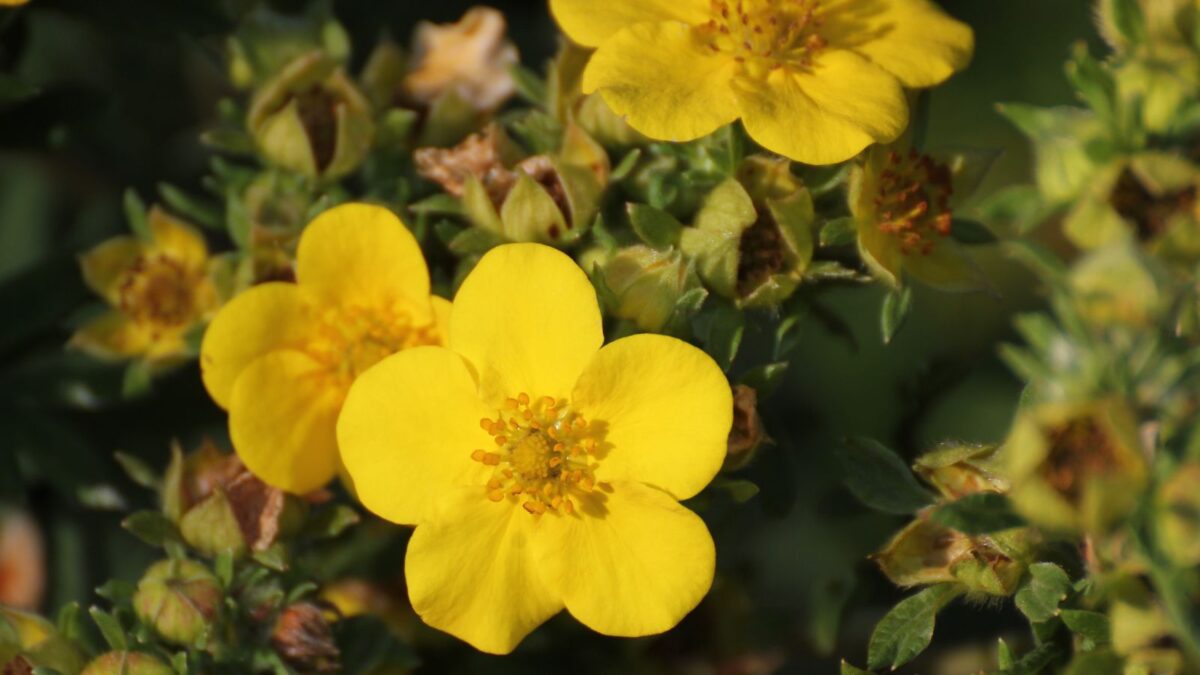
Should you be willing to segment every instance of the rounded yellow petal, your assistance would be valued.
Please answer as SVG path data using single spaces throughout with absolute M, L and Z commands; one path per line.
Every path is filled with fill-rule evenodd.
M 303 494 L 324 486 L 337 472 L 336 420 L 345 392 L 335 385 L 322 365 L 299 351 L 279 350 L 262 356 L 252 362 L 239 374 L 233 387 L 229 410 L 229 431 L 235 450 L 248 469 L 266 483 L 292 493 Z
M 682 142 L 702 137 L 737 119 L 739 112 L 737 99 L 729 85 L 736 70 L 736 62 L 726 55 L 714 53 L 687 24 L 675 22 L 637 24 L 623 29 L 604 42 L 592 57 L 584 73 L 583 89 L 586 94 L 599 89 L 605 101 L 617 114 L 625 116 L 630 126 L 650 138 Z
M 871 3 L 862 3 L 852 11 L 831 5 L 825 14 L 826 22 L 821 29 L 821 34 L 833 47 L 854 50 L 898 78 L 908 88 L 928 87 L 941 83 L 970 62 L 974 47 L 974 36 L 970 27 L 952 18 L 928 0 L 879 0 Z
M 95 357 L 110 359 L 123 359 L 144 354 L 151 348 L 152 336 L 148 331 L 122 314 L 116 311 L 108 311 L 81 327 L 71 338 L 70 345 Z
M 873 142 L 890 142 L 902 133 L 908 122 L 908 109 L 902 88 L 895 77 L 861 56 L 845 50 L 831 50 L 819 54 L 810 71 L 779 69 L 760 79 L 743 78 L 735 82 L 743 121 L 749 135 L 766 148 L 800 162 L 819 165 L 837 163 L 853 157 Z
M 202 342 L 200 361 L 203 380 L 210 395 L 222 407 L 228 410 L 236 378 L 252 361 L 273 350 L 299 346 L 305 340 L 314 320 L 315 306 L 311 298 L 294 283 L 272 282 L 253 287 L 238 295 L 221 309 L 209 324 Z
M 934 249 L 928 254 L 911 254 L 904 259 L 904 268 L 906 274 L 928 285 L 946 291 L 964 291 L 979 290 L 987 285 L 982 273 L 964 249 L 955 240 L 943 239 L 937 243 Z
M 671 21 L 680 21 L 692 24 L 703 23 L 709 19 L 709 0 L 613 0 L 598 3 L 593 0 L 551 0 L 550 9 L 556 21 L 571 40 L 583 46 L 596 47 L 623 28 L 639 23 Z
M 587 419 L 605 426 L 601 457 L 596 474 L 600 481 L 619 480 L 637 481 L 661 488 L 680 500 L 697 494 L 712 480 L 724 461 L 732 418 L 733 403 L 730 385 L 718 365 L 704 352 L 680 340 L 662 335 L 642 334 L 620 339 L 602 348 L 581 375 L 570 400 Z
M 338 439 L 342 461 L 353 482 L 359 500 L 371 511 L 393 522 L 412 525 L 427 519 L 437 498 L 451 488 L 471 485 L 483 489 L 492 470 L 470 459 L 474 449 L 492 448 L 490 436 L 480 428 L 480 420 L 495 413 L 478 399 L 475 383 L 461 356 L 442 347 L 415 347 L 390 356 L 363 373 L 352 385 L 338 421 Z
M 148 224 L 155 249 L 182 263 L 190 270 L 202 270 L 205 266 L 208 258 L 207 245 L 203 236 L 198 230 L 172 215 L 160 207 L 154 206 L 148 214 Z
M 701 601 L 713 583 L 716 547 L 703 521 L 664 492 L 638 483 L 618 482 L 610 494 L 596 493 L 581 506 L 579 514 L 571 516 L 553 515 L 542 516 L 534 544 L 539 570 L 546 585 L 561 597 L 568 611 L 583 624 L 605 635 L 633 637 L 662 633 L 672 628 Z
M 80 262 L 83 279 L 89 287 L 111 305 L 116 306 L 119 302 L 119 287 L 125 273 L 143 253 L 143 245 L 133 237 L 121 236 L 104 241 L 80 256 Z
M 494 248 L 485 255 L 463 282 L 451 309 L 450 347 L 466 358 L 475 371 L 481 398 L 496 407 L 506 398 L 526 393 L 534 397 L 566 398 L 583 370 L 603 341 L 602 320 L 594 289 L 586 274 L 565 253 L 541 244 L 510 244 Z
M 561 609 L 561 601 L 545 587 L 536 570 L 545 563 L 534 556 L 537 520 L 523 510 L 506 503 L 494 503 L 486 500 L 484 487 L 453 490 L 439 500 L 431 518 L 417 527 L 409 543 L 405 563 L 405 575 L 412 607 L 427 624 L 456 636 L 482 651 L 497 654 L 508 654 L 530 632 Z
M 372 305 L 388 305 L 405 301 L 414 308 L 427 308 L 430 284 L 428 270 L 419 244 L 400 220 L 387 208 L 361 203 L 351 203 L 337 206 L 322 213 L 307 226 L 300 239 L 297 254 L 297 278 L 299 283 L 325 302 L 332 304 L 360 303 Z

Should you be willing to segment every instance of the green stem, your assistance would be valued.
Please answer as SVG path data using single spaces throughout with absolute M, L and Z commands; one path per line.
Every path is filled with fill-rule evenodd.
M 1146 556 L 1150 559 L 1149 576 L 1173 626 L 1176 636 L 1193 665 L 1200 667 L 1200 619 L 1191 600 L 1194 590 L 1184 577 L 1185 571 L 1173 568 L 1150 556 Z

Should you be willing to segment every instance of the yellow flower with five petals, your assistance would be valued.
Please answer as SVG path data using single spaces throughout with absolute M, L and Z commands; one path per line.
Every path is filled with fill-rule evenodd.
M 335 424 L 345 396 L 355 378 L 386 356 L 411 346 L 442 344 L 449 302 L 431 295 L 429 274 L 419 244 L 398 218 L 385 208 L 363 204 L 346 204 L 326 211 L 309 224 L 301 236 L 296 257 L 296 283 L 270 282 L 255 286 L 234 298 L 213 318 L 200 348 L 203 380 L 212 398 L 229 412 L 229 432 L 236 451 L 249 470 L 270 485 L 301 494 L 322 487 L 339 472 Z
M 740 118 L 750 136 L 765 148 L 807 164 L 830 164 L 850 159 L 871 143 L 894 141 L 907 126 L 908 110 L 903 89 L 935 86 L 966 65 L 974 48 L 971 28 L 949 17 L 928 0 L 606 0 L 551 0 L 551 9 L 567 36 L 582 45 L 596 48 L 583 77 L 583 93 L 599 91 L 608 105 L 635 129 L 652 138 L 682 142 L 698 138 Z
M 722 465 L 732 418 L 732 392 L 720 368 L 702 351 L 676 338 L 647 334 L 625 337 L 603 347 L 601 316 L 593 288 L 584 272 L 563 253 L 540 244 L 508 244 L 489 251 L 463 283 L 451 308 L 449 346 L 412 348 L 383 360 L 353 383 L 338 423 L 338 438 L 345 465 L 363 505 L 390 521 L 417 526 L 407 549 L 406 578 L 413 607 L 426 622 L 490 653 L 508 653 L 534 628 L 564 608 L 585 625 L 607 635 L 638 636 L 668 631 L 704 597 L 714 575 L 714 543 L 702 520 L 677 502 L 703 490 Z

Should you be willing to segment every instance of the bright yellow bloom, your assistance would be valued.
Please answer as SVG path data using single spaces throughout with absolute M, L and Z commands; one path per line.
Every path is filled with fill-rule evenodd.
M 199 327 L 219 305 L 216 289 L 209 275 L 210 260 L 204 237 L 193 228 L 155 206 L 147 215 L 149 238 L 145 240 L 130 236 L 115 237 L 100 244 L 82 256 L 80 261 L 85 282 L 110 305 L 111 309 L 78 330 L 72 338 L 71 345 L 94 355 L 109 358 L 144 358 L 153 364 L 181 358 L 186 355 L 188 334 Z
M 417 525 L 407 551 L 406 576 L 412 606 L 426 622 L 490 653 L 508 653 L 533 629 L 565 607 L 577 620 L 606 635 L 641 636 L 669 630 L 702 599 L 712 583 L 715 546 L 702 520 L 677 502 L 697 494 L 715 475 L 723 462 L 732 415 L 732 395 L 723 373 L 705 353 L 675 338 L 646 334 L 623 338 L 604 347 L 599 307 L 589 278 L 563 253 L 539 244 L 510 244 L 490 250 L 463 283 L 451 312 L 449 348 L 417 348 L 385 359 L 353 384 L 337 428 L 343 458 L 363 505 L 390 521 Z
M 0 0 L 0 6 L 14 6 L 26 4 L 30 0 Z
M 741 118 L 749 135 L 766 148 L 806 164 L 828 164 L 847 160 L 872 142 L 891 142 L 907 127 L 908 111 L 903 89 L 935 86 L 966 65 L 974 48 L 971 28 L 948 17 L 928 0 L 591 0 L 551 0 L 552 11 L 568 37 L 585 46 L 597 48 L 584 74 L 583 93 L 599 90 L 605 101 L 635 129 L 652 138 L 687 142 Z
M 230 435 L 237 452 L 249 470 L 268 484 L 299 494 L 324 486 L 339 468 L 335 424 L 345 396 L 355 378 L 384 357 L 409 346 L 442 344 L 449 302 L 430 296 L 430 279 L 420 246 L 398 218 L 382 207 L 348 203 L 325 212 L 309 224 L 299 240 L 296 267 L 297 283 L 273 282 L 257 285 L 233 299 L 214 317 L 201 346 L 201 365 L 204 382 L 212 398 L 229 412 Z

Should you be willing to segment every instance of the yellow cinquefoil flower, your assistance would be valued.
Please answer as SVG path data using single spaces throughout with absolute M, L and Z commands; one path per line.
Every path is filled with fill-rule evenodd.
M 891 142 L 907 127 L 908 111 L 903 89 L 935 86 L 966 65 L 974 48 L 971 28 L 948 17 L 929 0 L 568 0 L 551 0 L 552 11 L 566 34 L 581 45 L 597 48 L 583 76 L 583 93 L 599 91 L 608 105 L 635 129 L 652 138 L 687 142 L 741 118 L 749 135 L 766 148 L 807 164 L 830 164 L 848 159 L 873 142 Z
M 677 502 L 698 493 L 722 467 L 732 415 L 731 389 L 718 366 L 703 352 L 675 338 L 646 334 L 623 338 L 603 347 L 601 313 L 589 278 L 565 254 L 539 244 L 509 244 L 489 251 L 461 286 L 450 315 L 449 348 L 413 348 L 382 361 L 353 384 L 337 427 L 342 456 L 363 505 L 392 522 L 417 525 L 407 551 L 406 576 L 412 606 L 427 623 L 457 636 L 486 652 L 507 653 L 537 626 L 563 608 L 589 627 L 608 635 L 637 636 L 667 631 L 698 603 L 710 587 L 714 571 L 714 544 L 702 520 Z
M 126 359 L 142 357 L 152 364 L 169 362 L 187 355 L 187 334 L 195 329 L 215 311 L 219 303 L 217 291 L 209 275 L 210 262 L 206 242 L 198 231 L 155 206 L 147 215 L 148 237 L 119 236 L 105 241 L 81 256 L 80 260 L 84 281 L 110 305 L 111 309 L 84 326 L 73 335 L 70 345 L 97 356 Z
M 430 296 L 429 274 L 417 240 L 392 213 L 382 207 L 350 203 L 326 211 L 309 224 L 297 244 L 296 283 L 272 282 L 253 287 L 230 301 L 211 322 L 200 350 L 203 379 L 212 398 L 229 412 L 230 435 L 237 452 L 249 470 L 268 484 L 300 494 L 323 486 L 339 471 L 335 424 L 345 396 L 355 378 L 384 357 L 410 346 L 442 344 L 449 302 Z

